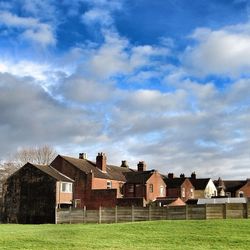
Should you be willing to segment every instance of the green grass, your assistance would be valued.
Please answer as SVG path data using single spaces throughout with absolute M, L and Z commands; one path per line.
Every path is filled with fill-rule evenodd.
M 61 225 L 26 225 L 4 224 L 0 224 L 0 249 L 58 249 L 62 250 L 65 249 L 69 250 L 74 249 L 186 249 L 235 249 L 250 249 L 250 220 L 218 220 L 196 221 L 164 221 L 144 222 L 117 224 L 79 224 L 71 225 L 67 224 Z

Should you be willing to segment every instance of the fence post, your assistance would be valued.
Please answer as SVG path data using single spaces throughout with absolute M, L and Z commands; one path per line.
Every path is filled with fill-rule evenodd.
M 119 207 L 115 206 L 115 223 L 119 222 L 118 221 L 118 208 Z
M 101 206 L 99 206 L 99 224 L 101 224 L 102 220 L 102 215 L 101 212 L 102 214 Z
M 58 210 L 56 206 L 55 209 L 55 224 L 59 224 L 57 222 L 57 212 Z
M 83 209 L 83 223 L 86 223 L 86 206 L 84 206 Z
M 223 204 L 223 219 L 226 219 L 227 217 L 227 203 Z
M 205 204 L 205 220 L 207 220 L 207 204 Z
M 249 214 L 248 213 L 249 203 L 247 202 L 245 206 L 246 211 L 245 215 L 246 213 L 246 217 L 248 220 Z
M 70 220 L 69 222 L 71 225 L 72 221 L 72 217 L 71 219 L 72 213 L 72 207 L 70 205 L 69 210 L 69 218 Z
M 188 205 L 186 203 L 185 210 L 185 219 L 188 220 Z
M 134 222 L 134 205 L 132 205 L 131 208 L 131 221 Z
M 169 207 L 167 205 L 166 210 L 166 220 L 169 220 Z
M 148 220 L 151 221 L 151 205 L 149 205 L 148 208 Z

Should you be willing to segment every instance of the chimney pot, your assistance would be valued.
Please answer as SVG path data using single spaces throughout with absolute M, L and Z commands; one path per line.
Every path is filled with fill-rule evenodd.
M 180 173 L 180 178 L 185 178 L 185 174 L 183 172 L 181 175 Z

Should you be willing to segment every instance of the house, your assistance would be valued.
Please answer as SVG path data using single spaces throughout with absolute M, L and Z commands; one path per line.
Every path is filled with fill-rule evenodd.
M 100 206 L 108 207 L 112 207 L 116 206 L 117 198 L 123 198 L 123 186 L 126 181 L 125 173 L 135 172 L 127 166 L 126 161 L 122 161 L 121 166 L 115 166 L 107 164 L 107 156 L 103 153 L 99 153 L 96 157 L 96 162 L 91 161 L 87 159 L 86 154 L 80 152 L 79 158 L 75 158 L 66 156 L 58 155 L 51 164 L 55 169 L 68 176 L 74 180 L 74 190 L 73 194 L 74 206 L 80 208 L 87 206 L 87 208 L 92 208 L 94 209 Z
M 183 173 L 182 175 L 181 173 L 180 178 L 176 178 L 173 173 L 169 173 L 167 176 L 163 176 L 163 178 L 165 182 L 167 188 L 166 189 L 166 197 L 171 198 L 180 197 L 184 202 L 188 200 L 189 199 L 193 199 L 194 197 L 194 192 L 195 188 L 194 187 L 188 177 L 187 179 Z
M 3 199 L 3 214 L 5 222 L 16 223 L 55 223 L 55 208 L 62 206 L 70 206 L 72 203 L 72 194 L 73 180 L 59 172 L 55 169 L 49 166 L 39 165 L 27 163 L 7 179 L 4 186 Z
M 216 187 L 218 192 L 218 196 L 223 197 L 223 196 L 228 197 L 250 197 L 250 179 L 242 180 L 223 180 L 220 178 L 216 181 L 214 181 L 214 183 Z
M 196 175 L 194 171 L 189 178 L 189 179 L 194 187 L 194 199 L 205 198 L 210 198 L 217 195 L 217 189 L 213 182 L 211 178 L 196 178 Z
M 141 161 L 137 164 L 138 168 L 137 171 L 129 172 L 125 173 L 126 181 L 124 185 L 124 198 L 141 198 L 145 199 L 146 203 L 146 204 L 150 203 L 154 201 L 159 197 L 165 197 L 166 195 L 166 185 L 161 175 L 158 171 L 154 170 L 151 170 L 147 171 L 145 162 Z

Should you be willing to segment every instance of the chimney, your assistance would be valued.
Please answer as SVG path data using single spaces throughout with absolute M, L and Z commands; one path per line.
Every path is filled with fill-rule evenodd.
M 181 175 L 180 173 L 180 178 L 185 178 L 185 174 L 183 172 Z
M 174 174 L 172 173 L 168 173 L 168 177 L 169 179 L 173 179 L 174 178 Z
M 129 167 L 126 160 L 122 160 L 121 167 L 128 168 L 129 168 Z
M 196 173 L 194 172 L 192 172 L 191 177 L 191 179 L 196 179 Z
M 144 161 L 139 161 L 138 165 L 137 163 L 138 169 L 138 171 L 141 172 L 146 171 L 146 165 Z
M 98 154 L 96 157 L 96 167 L 100 169 L 101 171 L 106 172 L 106 157 L 105 153 L 101 153 L 103 152 L 99 153 Z
M 87 154 L 85 153 L 79 153 L 79 159 L 87 159 Z

